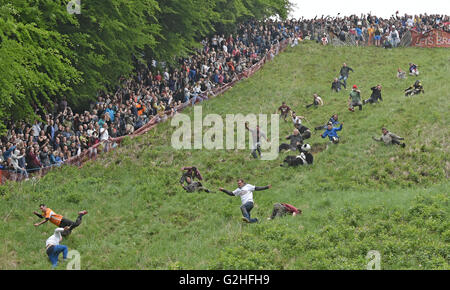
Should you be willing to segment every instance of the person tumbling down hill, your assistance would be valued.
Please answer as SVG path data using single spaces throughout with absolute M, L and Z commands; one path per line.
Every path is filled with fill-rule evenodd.
M 323 129 L 327 129 L 328 123 L 331 123 L 333 127 L 338 125 L 340 124 L 338 120 L 338 114 L 334 114 L 330 117 L 329 121 L 326 124 L 318 126 L 313 129 L 317 130 L 315 131 Z
M 265 139 L 266 139 L 267 142 L 271 142 L 270 141 L 267 137 L 264 131 L 262 131 L 258 125 L 257 125 L 255 129 L 250 129 L 247 121 L 245 124 L 245 129 L 247 129 L 252 135 L 252 147 L 251 154 L 255 159 L 259 157 L 258 156 L 256 152 L 258 152 L 260 158 L 261 156 L 261 137 Z
M 329 139 L 331 143 L 338 144 L 339 142 L 339 136 L 337 135 L 337 131 L 343 130 L 342 129 L 344 122 L 342 122 L 340 126 L 341 127 L 335 128 L 337 127 L 333 127 L 332 123 L 328 123 L 326 131 L 321 135 L 322 138 L 326 138 L 328 136 Z
M 44 204 L 40 204 L 40 210 L 42 211 L 42 215 L 35 211 L 34 214 L 40 218 L 45 220 L 33 225 L 37 227 L 49 221 L 54 224 L 58 227 L 63 228 L 68 228 L 62 232 L 62 235 L 65 236 L 69 235 L 72 231 L 72 230 L 80 225 L 82 221 L 82 217 L 88 213 L 86 210 L 80 211 L 78 214 L 78 219 L 74 222 L 54 212 Z
M 334 92 L 338 92 L 340 91 L 342 86 L 344 86 L 344 82 L 343 84 L 342 82 L 337 79 L 339 78 L 335 78 L 331 85 L 331 90 L 336 91 Z
M 283 162 L 280 166 L 284 167 L 284 164 L 288 164 L 286 165 L 288 166 L 308 165 L 313 164 L 313 155 L 310 153 L 311 147 L 309 144 L 298 145 L 299 155 L 293 156 L 286 156 L 286 157 Z
M 59 228 L 61 227 L 56 228 L 53 235 L 49 237 L 46 241 L 46 252 L 49 259 L 52 264 L 53 269 L 57 266 L 58 261 L 58 257 L 61 252 L 63 253 L 63 260 L 66 261 L 68 253 L 68 247 L 65 245 L 59 245 L 62 240 L 62 233 L 69 230 L 69 229 L 68 225 L 64 228 Z
M 285 102 L 282 102 L 282 105 L 278 108 L 277 112 L 281 112 L 280 117 L 281 118 L 282 118 L 286 121 L 287 116 L 288 118 L 289 113 L 291 110 L 291 109 L 288 105 L 287 106 Z
M 322 99 L 318 94 L 314 93 L 313 96 L 313 103 L 307 105 L 304 107 L 308 108 L 312 106 L 316 106 L 315 107 L 319 106 L 323 106 L 323 104 L 324 104 Z
M 424 93 L 424 89 L 422 84 L 421 84 L 420 80 L 416 80 L 414 84 L 406 89 L 405 90 L 405 96 L 410 96 L 422 93 Z
M 275 203 L 273 209 L 272 214 L 268 219 L 268 220 L 272 220 L 277 217 L 282 217 L 286 215 L 286 214 L 290 214 L 293 216 L 295 216 L 300 214 L 303 212 L 299 209 L 298 209 L 292 205 L 285 203 Z
M 387 129 L 383 127 L 381 130 L 382 130 L 382 134 L 380 138 L 372 137 L 374 141 L 382 141 L 387 145 L 394 144 L 399 145 L 404 148 L 406 145 L 405 143 L 401 143 L 400 140 L 404 140 L 404 138 L 397 135 L 388 131 Z
M 286 137 L 287 140 L 290 140 L 290 144 L 284 143 L 282 143 L 279 147 L 279 152 L 286 150 L 296 151 L 298 145 L 302 145 L 303 143 L 303 139 L 298 129 L 294 129 L 293 132 L 293 134 Z
M 349 110 L 352 112 L 354 112 L 354 107 L 357 106 L 359 107 L 359 110 L 362 110 L 362 106 L 361 97 L 360 93 L 362 93 L 358 89 L 356 85 L 353 85 L 352 91 L 350 92 L 349 97 Z
M 240 208 L 243 216 L 243 221 L 250 223 L 258 222 L 258 218 L 251 218 L 250 213 L 254 206 L 253 195 L 253 191 L 259 191 L 269 189 L 273 186 L 270 185 L 266 186 L 255 186 L 250 184 L 246 184 L 243 179 L 238 179 L 238 188 L 232 192 L 225 189 L 221 187 L 219 190 L 231 196 L 240 196 L 242 204 Z
M 211 191 L 203 187 L 202 183 L 198 181 L 194 181 L 194 178 L 197 178 L 199 180 L 203 180 L 203 179 L 199 171 L 196 167 L 184 167 L 180 169 L 187 172 L 184 172 L 180 180 L 180 183 L 183 188 L 184 189 L 188 192 L 192 192 L 199 191 L 199 192 L 204 191 L 209 193 Z
M 371 96 L 366 100 L 364 100 L 363 104 L 372 103 L 370 104 L 376 103 L 379 101 L 377 100 L 383 101 L 381 94 L 381 91 L 382 87 L 379 83 L 378 85 L 371 88 L 372 92 Z

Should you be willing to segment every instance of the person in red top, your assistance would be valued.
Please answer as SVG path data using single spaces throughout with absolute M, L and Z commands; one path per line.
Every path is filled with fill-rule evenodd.
M 291 109 L 288 105 L 287 106 L 285 102 L 282 102 L 282 105 L 279 107 L 277 111 L 280 112 L 281 112 L 280 118 L 283 118 L 285 122 L 286 120 L 286 118 L 291 110 Z
M 281 217 L 287 214 L 292 214 L 292 216 L 295 216 L 302 213 L 302 211 L 293 206 L 289 204 L 283 203 L 275 203 L 274 206 L 273 211 L 271 217 L 268 218 L 268 220 L 271 220 L 275 218 L 276 217 Z
M 40 214 L 35 211 L 34 214 L 40 218 L 45 220 L 38 223 L 34 224 L 36 227 L 49 221 L 58 227 L 63 228 L 69 227 L 61 235 L 65 236 L 69 235 L 73 229 L 81 224 L 82 218 L 84 215 L 88 213 L 86 210 L 80 211 L 78 214 L 78 219 L 74 222 L 70 220 L 65 218 L 61 215 L 57 214 L 54 212 L 44 204 L 41 204 L 40 207 L 42 214 Z

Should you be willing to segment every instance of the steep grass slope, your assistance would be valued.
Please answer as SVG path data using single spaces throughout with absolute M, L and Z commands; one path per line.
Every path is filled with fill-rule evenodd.
M 175 128 L 166 121 L 144 136 L 124 142 L 122 146 L 80 169 L 67 167 L 52 172 L 40 180 L 0 186 L 0 269 L 50 269 L 44 250 L 45 239 L 53 233 L 54 226 L 49 223 L 37 228 L 32 226 L 36 219 L 32 214 L 42 202 L 73 220 L 81 208 L 89 211 L 82 224 L 64 243 L 80 252 L 82 269 L 366 269 L 366 255 L 371 249 L 381 252 L 381 269 L 449 269 L 450 235 L 448 180 L 450 165 L 448 157 L 449 68 L 450 50 L 406 48 L 387 50 L 376 48 L 318 46 L 314 43 L 305 43 L 297 47 L 288 49 L 251 78 L 241 82 L 224 95 L 202 104 L 203 114 L 271 114 L 284 101 L 310 120 L 305 124 L 312 128 L 327 121 L 332 113 L 338 113 L 345 125 L 340 134 L 342 143 L 315 154 L 315 164 L 309 167 L 283 168 L 279 166 L 286 153 L 273 161 L 254 160 L 247 150 L 176 150 L 171 147 L 171 136 Z M 330 93 L 331 80 L 337 75 L 344 61 L 356 71 L 349 76 L 348 85 L 358 84 L 365 98 L 369 97 L 370 87 L 380 82 L 383 86 L 383 102 L 352 113 L 347 110 L 348 91 Z M 239 177 L 255 185 L 272 184 L 273 189 L 254 193 L 256 205 L 251 215 L 260 218 L 261 223 L 249 225 L 241 222 L 240 200 L 217 191 L 218 186 L 233 190 Z M 205 186 L 216 191 L 212 193 L 185 193 L 179 185 L 180 167 L 196 165 L 206 179 Z M 395 79 L 397 67 L 407 68 L 408 61 L 419 64 L 426 94 L 405 98 L 402 91 L 414 82 L 413 76 L 404 81 Z M 287 202 L 303 210 L 302 216 L 266 221 L 275 202 Z M 374 142 L 371 137 L 380 135 L 382 125 L 404 137 L 408 146 L 404 149 Z M 304 109 L 315 91 L 324 98 L 325 106 L 318 108 Z M 280 143 L 292 130 L 292 124 L 280 121 Z M 307 141 L 317 148 L 328 142 L 316 133 Z M 188 108 L 184 113 L 192 116 L 193 110 Z

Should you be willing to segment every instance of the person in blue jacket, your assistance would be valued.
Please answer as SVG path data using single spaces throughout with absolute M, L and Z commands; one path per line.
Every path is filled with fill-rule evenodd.
M 337 144 L 339 141 L 339 137 L 336 132 L 342 130 L 342 129 L 344 122 L 341 123 L 340 127 L 333 127 L 332 122 L 328 123 L 326 131 L 320 136 L 323 138 L 324 138 L 328 136 L 329 140 L 335 144 Z

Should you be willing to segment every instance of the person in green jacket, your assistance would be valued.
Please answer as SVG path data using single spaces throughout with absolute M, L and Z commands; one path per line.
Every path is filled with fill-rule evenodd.
M 354 86 L 353 84 L 353 88 L 349 95 L 349 110 L 353 112 L 354 112 L 354 106 L 358 106 L 360 111 L 361 109 L 362 111 L 362 104 L 360 92 L 355 84 Z

